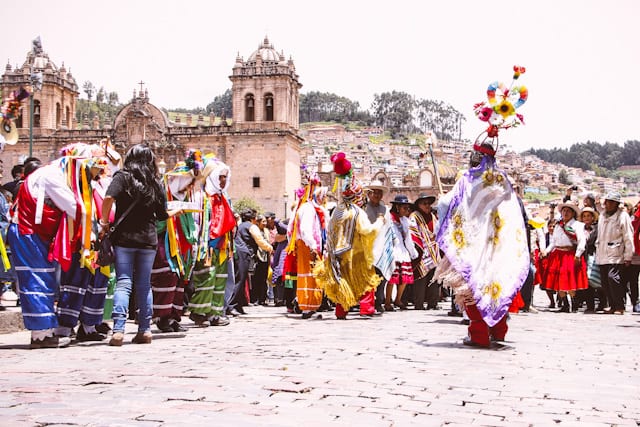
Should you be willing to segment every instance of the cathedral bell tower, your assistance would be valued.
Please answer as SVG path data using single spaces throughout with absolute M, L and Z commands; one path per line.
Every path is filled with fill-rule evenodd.
M 230 186 L 230 193 L 234 198 L 248 197 L 260 204 L 267 211 L 274 211 L 281 219 L 290 216 L 286 209 L 288 199 L 300 185 L 301 147 L 303 140 L 299 135 L 299 90 L 302 86 L 299 81 L 292 59 L 286 60 L 283 53 L 278 53 L 266 37 L 257 50 L 251 54 L 246 62 L 238 55 L 235 62 L 230 79 L 232 83 L 233 122 L 229 130 L 225 130 L 225 158 L 232 170 L 233 177 Z
M 246 62 L 238 55 L 230 77 L 232 87 L 233 120 L 240 128 L 251 129 L 299 129 L 299 90 L 302 86 L 299 81 L 292 58 L 286 61 L 283 53 L 278 53 L 266 36 L 264 40 L 257 50 L 252 53 Z

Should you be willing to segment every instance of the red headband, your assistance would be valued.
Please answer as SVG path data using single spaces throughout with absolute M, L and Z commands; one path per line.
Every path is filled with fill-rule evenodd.
M 485 145 L 485 146 L 474 144 L 473 148 L 474 150 L 484 154 L 487 155 L 495 156 L 496 151 L 493 149 Z

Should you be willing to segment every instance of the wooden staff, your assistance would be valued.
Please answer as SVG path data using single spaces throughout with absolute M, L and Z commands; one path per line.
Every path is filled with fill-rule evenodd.
M 428 132 L 426 135 L 427 142 L 432 162 L 434 168 L 434 172 L 438 188 L 439 194 L 442 195 L 444 194 L 439 174 L 438 167 L 432 148 L 433 144 L 433 140 L 435 137 L 432 132 Z

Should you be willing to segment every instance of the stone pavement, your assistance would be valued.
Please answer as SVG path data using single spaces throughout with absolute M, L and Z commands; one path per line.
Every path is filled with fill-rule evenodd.
M 26 331 L 0 335 L 0 353 L 3 363 L 0 378 L 0 424 L 15 426 L 285 426 L 470 426 L 635 426 L 640 425 L 640 379 L 639 366 L 640 316 L 627 313 L 622 316 L 554 313 L 547 311 L 511 316 L 507 345 L 501 350 L 475 349 L 460 344 L 467 329 L 443 310 L 386 313 L 381 318 L 363 319 L 351 313 L 346 321 L 336 320 L 332 313 L 323 313 L 323 319 L 313 320 L 286 317 L 280 307 L 248 307 L 248 315 L 237 318 L 227 327 L 196 328 L 185 317 L 186 333 L 155 334 L 152 345 L 130 344 L 136 325 L 128 324 L 125 345 L 119 348 L 100 343 L 81 343 L 65 349 L 28 350 L 29 335 Z M 540 307 L 546 304 L 546 296 L 536 293 L 536 303 Z

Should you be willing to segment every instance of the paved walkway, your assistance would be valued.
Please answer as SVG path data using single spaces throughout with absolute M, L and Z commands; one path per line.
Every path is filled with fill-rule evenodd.
M 0 335 L 0 353 L 3 362 L 0 380 L 0 424 L 15 426 L 322 426 L 331 425 L 354 426 L 460 426 L 479 425 L 502 426 L 640 426 L 640 316 L 568 314 L 547 312 L 511 316 L 507 346 L 498 351 L 465 347 L 460 343 L 467 329 L 443 310 L 390 312 L 380 318 L 336 320 L 332 313 L 324 313 L 321 321 L 285 317 L 281 308 L 248 307 L 249 315 L 234 319 L 228 327 L 195 328 L 187 318 L 188 333 L 155 334 L 152 345 L 129 344 L 136 327 L 130 323 L 124 347 L 112 348 L 103 343 L 83 343 L 64 349 L 28 350 L 29 332 Z M 538 292 L 536 302 L 544 306 L 546 298 Z

